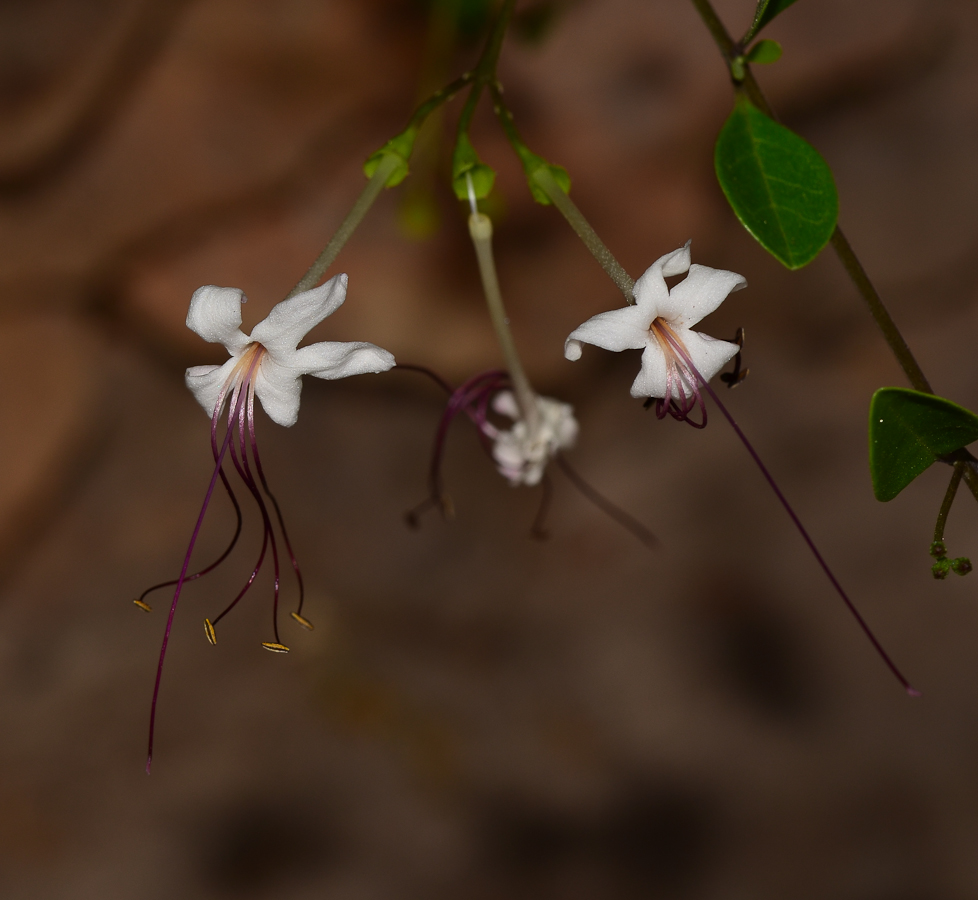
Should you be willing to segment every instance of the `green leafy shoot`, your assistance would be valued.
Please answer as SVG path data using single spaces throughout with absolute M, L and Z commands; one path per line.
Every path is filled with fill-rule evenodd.
M 978 415 L 944 398 L 903 388 L 886 387 L 878 390 L 871 400 L 869 420 L 869 461 L 874 493 L 878 500 L 885 502 L 894 498 L 919 475 L 940 458 L 978 440 Z
M 753 22 L 741 41 L 742 46 L 748 44 L 759 31 L 778 15 L 792 5 L 797 0 L 759 0 Z
M 738 95 L 734 108 L 719 134 L 715 148 L 715 169 L 721 187 L 737 217 L 759 243 L 789 269 L 797 269 L 811 262 L 831 238 L 838 216 L 838 198 L 831 170 L 818 152 L 803 139 L 761 112 L 743 95 Z

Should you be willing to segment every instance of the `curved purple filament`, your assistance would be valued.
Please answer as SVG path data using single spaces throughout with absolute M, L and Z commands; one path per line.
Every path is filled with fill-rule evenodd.
M 896 666 L 846 593 L 817 548 L 814 542 L 754 448 L 731 414 L 695 366 L 682 345 L 668 327 L 661 325 L 658 319 L 651 325 L 682 359 L 685 365 L 694 375 L 725 417 L 745 447 L 792 521 L 830 582 L 881 658 L 910 696 L 920 696 L 919 692 L 913 687 Z

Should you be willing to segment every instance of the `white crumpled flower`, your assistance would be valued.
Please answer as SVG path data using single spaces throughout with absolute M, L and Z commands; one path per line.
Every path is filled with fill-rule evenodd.
M 532 429 L 521 415 L 513 393 L 509 391 L 502 391 L 495 396 L 492 403 L 494 411 L 515 420 L 513 427 L 507 430 L 494 429 L 488 422 L 483 426 L 485 432 L 494 442 L 492 453 L 500 473 L 514 486 L 522 484 L 532 486 L 540 482 L 547 464 L 560 450 L 570 448 L 575 442 L 579 428 L 571 405 L 550 398 L 537 395 L 538 423 Z
M 387 371 L 396 364 L 391 353 L 373 344 L 364 342 L 322 342 L 296 349 L 308 331 L 339 308 L 346 298 L 347 276 L 341 273 L 315 288 L 278 303 L 247 337 L 241 330 L 241 305 L 246 299 L 240 289 L 207 285 L 193 293 L 186 325 L 207 341 L 222 343 L 232 357 L 225 364 L 192 367 L 186 370 L 186 383 L 202 407 L 213 417 L 233 389 L 251 385 L 269 417 L 282 426 L 292 426 L 297 420 L 303 374 L 325 379 L 335 379 L 353 375 Z
M 614 351 L 643 349 L 641 370 L 630 388 L 632 396 L 676 400 L 685 410 L 693 397 L 699 398 L 699 383 L 675 345 L 679 346 L 705 381 L 714 377 L 740 350 L 737 345 L 689 329 L 719 306 L 730 293 L 746 286 L 746 280 L 739 274 L 691 263 L 688 241 L 685 246 L 658 259 L 634 285 L 635 305 L 597 314 L 571 333 L 565 343 L 565 358 L 575 361 L 581 357 L 583 342 Z M 687 277 L 669 291 L 664 278 L 687 273 Z

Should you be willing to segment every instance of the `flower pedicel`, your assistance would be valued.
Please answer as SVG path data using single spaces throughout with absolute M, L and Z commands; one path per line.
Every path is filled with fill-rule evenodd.
M 290 544 L 280 509 L 268 487 L 257 446 L 254 417 L 256 396 L 273 422 L 288 427 L 296 422 L 299 410 L 302 375 L 332 380 L 358 374 L 385 372 L 395 365 L 394 356 L 384 349 L 367 342 L 324 342 L 298 348 L 298 344 L 309 330 L 339 308 L 346 298 L 347 275 L 337 275 L 317 288 L 307 290 L 277 304 L 249 336 L 240 331 L 243 293 L 240 289 L 205 286 L 194 292 L 187 318 L 188 327 L 209 342 L 221 342 L 231 357 L 225 364 L 193 367 L 186 371 L 186 384 L 211 418 L 211 442 L 215 468 L 177 580 L 152 587 L 175 586 L 158 663 L 151 708 L 147 773 L 151 768 L 156 709 L 164 661 L 176 608 L 184 583 L 209 572 L 228 556 L 241 530 L 240 508 L 222 467 L 229 450 L 233 466 L 258 505 L 265 529 L 258 559 L 240 592 L 214 620 L 205 619 L 205 634 L 212 645 L 216 643 L 215 625 L 240 601 L 257 577 L 270 547 L 274 572 L 273 603 L 273 640 L 261 645 L 272 652 L 289 652 L 280 639 L 277 619 L 280 582 L 278 544 L 263 494 L 271 501 L 299 586 L 298 609 L 291 614 L 297 623 L 311 631 L 313 625 L 302 616 L 303 587 L 300 569 Z M 238 514 L 238 526 L 230 546 L 213 565 L 188 576 L 190 559 L 218 479 L 222 480 Z M 219 423 L 226 406 L 228 410 L 226 431 L 219 445 Z M 135 603 L 143 609 L 150 609 L 144 600 L 148 590 Z

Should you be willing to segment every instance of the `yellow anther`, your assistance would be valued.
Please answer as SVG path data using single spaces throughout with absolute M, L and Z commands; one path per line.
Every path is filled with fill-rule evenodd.
M 289 648 L 281 643 L 267 642 L 262 642 L 262 645 L 265 649 L 275 653 L 289 653 Z
M 149 604 L 139 599 L 134 599 L 133 601 L 136 606 L 143 610 L 147 612 L 151 612 L 152 608 Z
M 292 612 L 291 617 L 302 627 L 307 630 L 311 631 L 315 630 L 313 624 L 307 619 L 296 612 Z
M 217 642 L 215 630 L 213 625 L 209 619 L 205 618 L 204 627 L 206 637 L 211 645 L 216 645 Z

